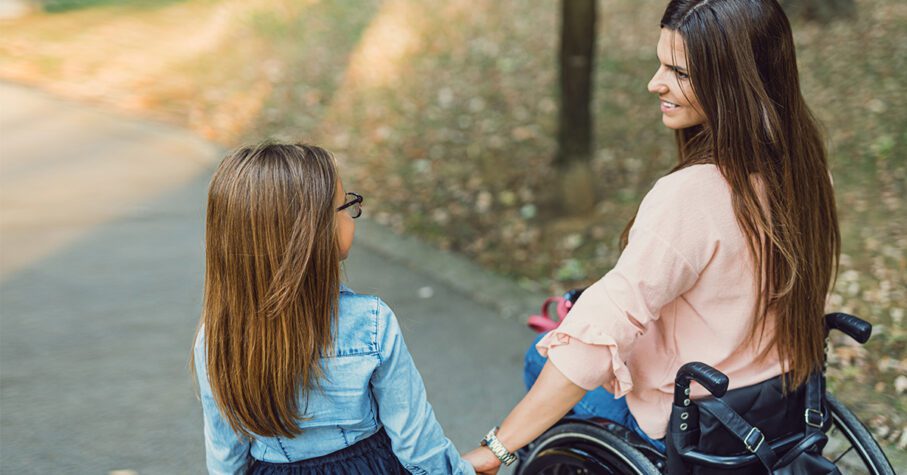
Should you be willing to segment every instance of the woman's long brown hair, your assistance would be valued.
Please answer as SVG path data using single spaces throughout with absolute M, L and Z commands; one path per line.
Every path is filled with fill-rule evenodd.
M 735 216 L 748 241 L 755 266 L 755 281 L 759 297 L 749 343 L 760 341 L 768 318 L 776 320 L 768 349 L 775 347 L 787 373 L 786 388 L 795 388 L 822 365 L 824 342 L 824 303 L 835 276 L 841 246 L 835 203 L 823 138 L 816 120 L 802 97 L 791 29 L 786 16 L 776 0 L 672 0 L 667 7 L 660 25 L 683 37 L 690 79 L 707 121 L 704 125 L 676 131 L 680 160 L 672 172 L 697 163 L 714 163 L 731 186 Z M 621 238 L 625 244 L 632 221 Z
M 331 351 L 340 283 L 340 255 L 336 239 L 334 197 L 338 178 L 332 156 L 321 148 L 308 145 L 265 144 L 241 148 L 226 157 L 214 174 L 209 187 L 206 222 L 206 262 L 203 309 L 200 326 L 204 332 L 207 374 L 216 403 L 237 434 L 291 437 L 301 432 L 297 422 L 303 417 L 298 402 L 317 386 L 322 374 L 320 358 Z

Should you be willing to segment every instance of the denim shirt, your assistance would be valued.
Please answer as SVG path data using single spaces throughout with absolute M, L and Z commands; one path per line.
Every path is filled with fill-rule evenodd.
M 346 448 L 374 434 L 383 426 L 391 441 L 394 453 L 406 469 L 415 474 L 475 474 L 471 465 L 461 458 L 450 440 L 446 438 L 427 399 L 423 381 L 404 342 L 396 317 L 387 305 L 377 297 L 356 294 L 342 285 L 339 300 L 339 310 L 333 355 L 322 360 L 326 376 L 320 390 L 313 390 L 306 401 L 300 400 L 299 407 L 304 409 L 304 420 L 297 421 L 303 432 L 292 439 L 281 437 L 255 437 L 249 440 L 237 436 L 215 404 L 205 367 L 204 327 L 195 343 L 195 363 L 203 411 L 207 468 L 212 474 L 240 473 L 249 462 L 249 458 L 276 463 L 287 463 L 321 456 Z

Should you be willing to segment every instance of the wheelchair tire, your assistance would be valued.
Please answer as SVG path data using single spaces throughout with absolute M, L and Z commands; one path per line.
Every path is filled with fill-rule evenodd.
M 536 475 L 578 473 L 593 475 L 625 474 L 630 475 L 652 475 L 662 473 L 644 454 L 605 429 L 590 423 L 580 422 L 568 422 L 554 426 L 536 440 L 525 457 L 521 460 L 514 473 L 518 475 Z
M 870 475 L 894 475 L 895 471 L 877 442 L 859 419 L 843 404 L 830 394 L 826 394 L 826 403 L 832 417 L 832 426 L 842 434 L 856 451 Z M 843 474 L 847 472 L 842 470 Z

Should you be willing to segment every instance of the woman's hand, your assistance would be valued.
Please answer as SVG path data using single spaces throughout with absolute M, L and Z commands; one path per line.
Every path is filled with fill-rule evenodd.
M 495 435 L 507 450 L 514 452 L 525 446 L 562 418 L 586 394 L 586 390 L 571 382 L 549 361 L 544 366 L 539 377 L 529 391 L 505 419 Z M 486 447 L 478 447 L 462 457 L 473 465 L 478 474 L 496 474 L 501 464 L 497 457 Z
M 496 437 L 508 451 L 514 452 L 527 445 L 551 427 L 573 408 L 582 398 L 587 391 L 569 380 L 549 360 L 544 366 L 538 378 L 529 391 L 501 424 L 497 432 Z
M 463 458 L 473 465 L 478 475 L 493 475 L 497 473 L 500 467 L 501 463 L 497 457 L 486 447 L 479 447 L 464 455 Z

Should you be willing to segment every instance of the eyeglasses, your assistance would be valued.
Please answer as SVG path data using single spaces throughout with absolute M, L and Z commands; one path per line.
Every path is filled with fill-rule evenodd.
M 345 210 L 354 219 L 360 217 L 362 213 L 362 204 L 364 200 L 363 196 L 352 192 L 345 193 L 346 201 L 343 205 L 337 208 L 337 212 Z

